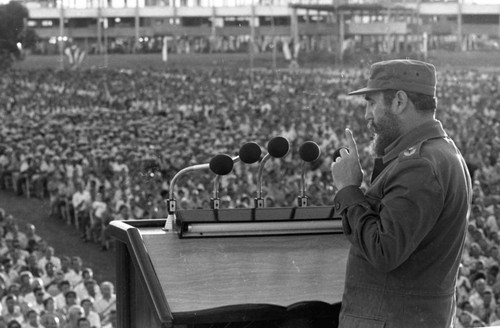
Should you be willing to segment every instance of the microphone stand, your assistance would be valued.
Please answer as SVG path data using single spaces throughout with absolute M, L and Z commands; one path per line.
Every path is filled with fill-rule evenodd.
M 301 167 L 301 194 L 302 195 L 298 196 L 298 207 L 304 207 L 308 206 L 309 202 L 309 198 L 306 195 L 306 191 L 305 172 L 305 167 L 306 163 L 307 162 L 303 161 Z
M 176 205 L 176 201 L 174 197 L 174 189 L 178 178 L 188 172 L 200 170 L 209 168 L 209 164 L 198 164 L 200 165 L 195 165 L 187 167 L 181 170 L 175 174 L 170 183 L 169 192 L 169 197 L 167 201 L 167 208 L 168 214 L 166 222 L 164 229 L 166 231 L 174 231 L 175 223 L 176 219 L 175 217 Z
M 258 183 L 257 192 L 258 192 L 257 196 L 254 200 L 254 204 L 256 208 L 262 208 L 265 206 L 265 202 L 262 196 L 262 178 L 264 165 L 271 157 L 271 156 L 268 152 L 263 158 L 259 166 L 258 173 Z
M 210 199 L 210 203 L 211 209 L 219 209 L 220 207 L 219 189 L 220 177 L 222 175 L 216 175 L 214 179 L 212 198 Z M 236 163 L 240 161 L 240 160 L 239 156 L 237 156 L 233 158 L 233 163 Z
M 211 209 L 219 209 L 220 206 L 219 189 L 220 175 L 216 175 L 214 179 L 213 188 L 212 198 L 210 200 L 210 205 Z

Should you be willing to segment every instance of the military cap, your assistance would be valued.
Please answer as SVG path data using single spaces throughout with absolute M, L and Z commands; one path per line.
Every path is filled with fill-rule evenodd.
M 387 90 L 401 90 L 409 92 L 413 92 L 431 96 L 435 96 L 436 90 L 436 73 L 434 65 L 422 61 L 406 59 L 403 60 L 399 59 L 379 62 L 373 64 L 370 69 L 370 75 L 367 87 L 350 92 L 349 95 L 367 94 L 365 93 Z

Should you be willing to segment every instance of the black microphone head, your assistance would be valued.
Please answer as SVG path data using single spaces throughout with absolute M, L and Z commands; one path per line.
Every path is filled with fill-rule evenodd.
M 267 148 L 268 152 L 272 157 L 279 158 L 286 156 L 290 148 L 289 143 L 287 139 L 279 136 L 272 139 L 268 142 Z
M 299 148 L 299 154 L 301 159 L 306 162 L 312 162 L 318 159 L 319 158 L 321 153 L 320 148 L 317 143 L 316 143 L 312 141 L 305 141 Z
M 240 159 L 243 163 L 250 164 L 254 163 L 260 160 L 260 159 L 262 152 L 261 148 L 257 143 L 253 142 L 248 142 L 241 146 L 241 147 L 238 154 Z
M 229 155 L 223 154 L 218 154 L 211 159 L 209 165 L 211 171 L 218 175 L 226 175 L 230 173 L 232 171 L 233 167 L 233 160 Z
M 333 154 L 332 156 L 333 158 L 334 163 L 339 156 L 340 158 L 340 151 L 341 149 L 345 149 L 349 150 L 348 149 L 347 147 L 341 147 L 337 149 L 336 149 Z

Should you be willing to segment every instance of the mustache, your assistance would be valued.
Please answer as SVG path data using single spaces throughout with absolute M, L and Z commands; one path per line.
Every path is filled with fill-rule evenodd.
M 375 134 L 378 130 L 378 126 L 375 123 L 373 119 L 370 119 L 367 124 L 367 126 L 369 130 L 375 132 Z

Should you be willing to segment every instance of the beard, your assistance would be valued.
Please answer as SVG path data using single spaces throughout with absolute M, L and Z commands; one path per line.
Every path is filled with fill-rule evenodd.
M 378 122 L 371 120 L 367 123 L 370 130 L 374 132 L 374 138 L 371 145 L 371 152 L 377 157 L 381 157 L 385 155 L 385 149 L 398 138 L 401 134 L 401 130 L 400 126 L 401 121 L 399 117 L 386 108 L 384 114 Z

